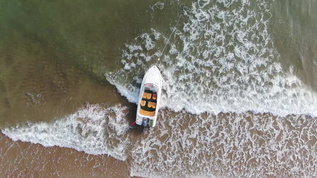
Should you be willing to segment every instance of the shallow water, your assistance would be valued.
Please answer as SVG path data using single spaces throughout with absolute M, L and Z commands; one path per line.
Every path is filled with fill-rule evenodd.
M 5 23 L 1 23 L 0 35 L 0 67 L 1 75 L 0 80 L 1 126 L 5 123 L 11 124 L 16 122 L 27 121 L 50 120 L 60 113 L 64 114 L 73 111 L 86 102 L 98 103 L 103 102 L 113 102 L 111 97 L 113 88 L 109 85 L 104 76 L 106 72 L 120 68 L 118 64 L 120 57 L 120 49 L 126 41 L 132 39 L 148 27 L 151 21 L 151 16 L 146 16 L 149 7 L 154 2 L 146 1 L 134 2 L 130 1 L 120 2 L 113 1 L 87 2 L 83 1 L 76 4 L 60 1 L 43 3 L 12 1 L 1 1 L 1 19 Z M 98 88 L 106 90 L 103 94 L 96 91 L 92 94 L 92 88 Z M 96 99 L 108 95 L 107 99 Z M 36 112 L 44 112 L 39 116 Z M 51 114 L 43 111 L 50 110 Z M 22 111 L 16 114 L 15 110 Z M 29 112 L 33 113 L 25 116 Z
M 312 9 L 315 9 L 317 5 L 314 0 L 309 0 L 307 1 L 282 1 L 274 1 L 271 9 L 272 13 L 272 21 L 269 29 L 274 41 L 276 48 L 279 53 L 281 57 L 280 61 L 285 68 L 286 69 L 290 67 L 290 66 L 294 66 L 293 70 L 294 70 L 298 77 L 316 91 L 316 80 L 314 77 L 316 76 L 317 56 L 317 43 L 316 38 L 313 37 L 316 32 L 317 28 L 316 24 L 317 18 L 317 13 Z
M 74 176 L 78 174 L 86 176 L 102 176 L 127 177 L 131 176 L 152 177 L 172 176 L 181 177 L 211 176 L 258 177 L 303 177 L 316 176 L 317 126 L 316 62 L 315 37 L 317 19 L 313 10 L 317 3 L 312 0 L 303 2 L 282 1 L 215 1 L 202 0 L 198 1 L 136 1 L 78 2 L 74 4 L 60 1 L 37 4 L 24 4 L 18 1 L 2 2 L 0 54 L 0 108 L 1 130 L 0 143 L 1 173 L 7 175 Z M 132 128 L 128 125 L 133 122 L 140 83 L 146 70 L 153 64 L 158 65 L 164 78 L 162 103 L 157 127 L 143 132 L 138 128 Z
M 107 156 L 105 155 L 96 155 L 86 154 L 69 148 L 51 147 L 44 147 L 38 144 L 32 144 L 25 142 L 19 142 L 21 141 L 14 142 L 1 133 L 0 137 L 1 149 L 0 151 L 1 155 L 1 172 L 2 176 L 17 177 L 78 177 L 78 175 L 85 177 L 128 177 L 129 175 L 127 164 L 123 162 Z

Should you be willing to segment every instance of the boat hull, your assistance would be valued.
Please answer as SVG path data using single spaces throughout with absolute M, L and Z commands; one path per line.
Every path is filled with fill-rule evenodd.
M 146 73 L 143 78 L 140 90 L 137 106 L 136 120 L 136 124 L 141 125 L 144 127 L 155 127 L 158 113 L 160 104 L 162 89 L 162 78 L 161 74 L 159 70 L 156 66 L 151 66 Z

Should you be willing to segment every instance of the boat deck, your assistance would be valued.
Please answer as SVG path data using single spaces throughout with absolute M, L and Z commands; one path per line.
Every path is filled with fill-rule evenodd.
M 157 100 L 157 95 L 156 91 L 152 91 L 152 90 L 145 89 L 142 95 L 142 99 L 140 103 L 141 106 L 140 107 L 139 113 L 145 116 L 155 116 Z

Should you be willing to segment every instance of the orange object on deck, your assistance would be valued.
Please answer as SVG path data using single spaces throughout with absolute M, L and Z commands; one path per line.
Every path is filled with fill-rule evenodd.
M 146 91 L 145 93 L 144 91 L 142 97 L 144 99 L 146 99 L 147 95 Z
M 155 109 L 156 107 L 156 103 L 154 101 L 151 106 L 151 107 Z
M 151 99 L 151 93 L 147 93 L 146 97 L 148 98 L 146 99 Z
M 155 100 L 157 99 L 157 94 L 153 94 L 152 99 Z
M 155 115 L 155 111 L 146 111 L 141 108 L 140 107 L 139 113 L 145 116 L 154 116 Z
M 146 105 L 146 101 L 145 100 L 141 100 L 141 106 L 145 106 Z

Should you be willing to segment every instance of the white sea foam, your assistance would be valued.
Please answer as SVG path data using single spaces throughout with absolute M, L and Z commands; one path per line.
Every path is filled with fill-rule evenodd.
M 50 123 L 46 123 L 42 122 L 38 123 L 28 123 L 24 125 L 10 128 L 6 128 L 2 130 L 2 132 L 16 142 L 18 140 L 26 142 L 37 143 L 47 147 L 56 146 L 71 148 L 91 154 L 107 154 L 117 159 L 124 160 L 127 158 L 126 149 L 128 142 L 126 132 L 129 127 L 125 115 L 127 107 L 116 106 L 107 108 L 105 108 L 99 105 L 88 105 L 75 113 Z
M 208 1 L 194 2 L 190 8 L 185 8 L 184 13 L 187 20 L 178 26 L 169 43 L 168 48 L 162 57 L 159 66 L 164 78 L 163 92 L 163 107 L 167 107 L 175 111 L 179 111 L 183 109 L 196 114 L 207 112 L 215 114 L 222 112 L 233 112 L 240 113 L 251 111 L 258 113 L 265 113 L 269 112 L 281 116 L 285 116 L 289 114 L 308 114 L 317 117 L 317 94 L 304 84 L 291 72 L 282 70 L 281 64 L 274 61 L 280 56 L 274 51 L 274 45 L 270 36 L 267 25 L 270 18 L 269 5 L 265 0 L 251 1 L 220 0 L 216 3 Z M 154 29 L 149 33 L 142 34 L 133 40 L 131 44 L 127 44 L 127 50 L 123 50 L 122 60 L 123 68 L 116 72 L 106 74 L 107 79 L 118 88 L 122 95 L 126 96 L 131 102 L 135 102 L 140 82 L 147 68 L 155 62 L 162 52 L 163 44 L 168 43 L 167 37 Z
M 106 154 L 121 160 L 126 160 L 129 156 L 130 170 L 130 176 L 153 177 L 243 177 L 257 177 L 276 176 L 289 177 L 314 176 L 317 172 L 317 163 L 316 144 L 317 134 L 316 130 L 317 124 L 317 119 L 306 116 L 289 116 L 285 118 L 273 116 L 272 114 L 254 114 L 250 112 L 242 114 L 220 114 L 216 116 L 206 113 L 198 115 L 191 115 L 185 111 L 174 113 L 168 110 L 161 110 L 159 117 L 160 121 L 155 129 L 147 131 L 138 137 L 126 133 L 129 125 L 125 119 L 126 108 L 119 106 L 105 108 L 98 105 L 90 105 L 62 119 L 49 123 L 32 123 L 22 126 L 2 129 L 3 133 L 15 141 L 19 140 L 27 142 L 36 143 L 46 146 L 57 146 L 71 148 L 91 154 Z
M 156 8 L 160 10 L 162 10 L 164 8 L 165 4 L 165 3 L 159 1 L 154 4 L 155 5 L 150 6 L 151 10 L 153 10 L 154 12 L 155 8 Z

